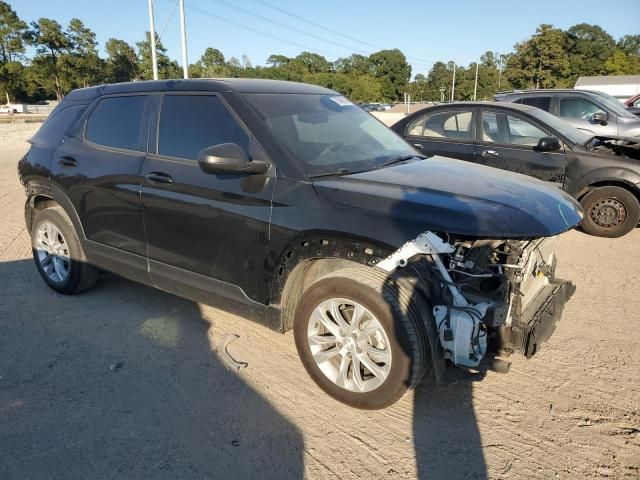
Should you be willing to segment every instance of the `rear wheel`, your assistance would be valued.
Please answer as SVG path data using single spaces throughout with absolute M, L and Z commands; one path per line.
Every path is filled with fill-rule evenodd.
M 90 288 L 96 282 L 98 275 L 97 269 L 87 263 L 79 240 L 71 221 L 62 208 L 54 207 L 38 211 L 34 219 L 31 232 L 33 257 L 40 274 L 49 287 L 62 294 L 74 294 Z
M 415 386 L 423 378 L 427 365 L 428 351 L 425 326 L 411 299 L 412 292 L 409 288 L 390 285 L 384 272 L 366 267 L 340 270 L 324 277 L 311 285 L 301 298 L 295 315 L 294 332 L 297 350 L 304 366 L 315 382 L 327 393 L 339 401 L 358 408 L 371 409 L 383 408 L 395 402 L 411 387 Z
M 587 233 L 598 236 L 614 238 L 623 236 L 633 230 L 640 221 L 640 204 L 635 196 L 624 188 L 613 186 L 607 186 L 594 189 L 584 197 L 581 201 L 585 214 L 582 225 L 583 230 Z

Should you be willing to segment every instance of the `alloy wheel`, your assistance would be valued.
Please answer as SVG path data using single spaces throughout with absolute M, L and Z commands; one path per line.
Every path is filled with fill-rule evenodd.
M 37 255 L 37 259 L 44 272 L 50 280 L 57 283 L 61 283 L 65 281 L 69 275 L 70 267 L 70 258 L 68 245 L 60 230 L 52 223 L 47 222 L 40 225 L 36 234 L 35 247 Z
M 387 334 L 378 319 L 366 308 L 360 304 L 351 300 L 339 298 L 334 298 L 323 301 L 315 308 L 308 323 L 307 338 L 314 361 L 325 376 L 338 386 L 352 392 L 362 393 L 372 391 L 384 383 L 390 372 L 392 360 L 392 354 Z

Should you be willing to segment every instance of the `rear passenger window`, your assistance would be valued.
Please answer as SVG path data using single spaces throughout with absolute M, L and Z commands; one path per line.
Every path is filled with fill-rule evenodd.
M 85 135 L 86 139 L 100 145 L 139 151 L 146 150 L 142 136 L 143 127 L 142 120 L 146 98 L 145 96 L 124 96 L 106 98 L 101 100 L 88 118 Z
M 224 143 L 236 143 L 247 151 L 249 146 L 249 136 L 240 126 L 216 96 L 198 95 L 165 95 L 162 100 L 159 134 L 158 154 L 162 155 L 196 160 L 200 151 L 208 147 Z
M 407 128 L 408 135 L 435 138 L 443 138 L 467 140 L 472 139 L 472 111 L 459 111 L 457 112 L 438 112 L 430 114 L 413 121 Z
M 549 112 L 550 108 L 550 97 L 528 97 L 522 99 L 521 102 L 523 104 L 528 105 L 539 108 L 548 112 Z

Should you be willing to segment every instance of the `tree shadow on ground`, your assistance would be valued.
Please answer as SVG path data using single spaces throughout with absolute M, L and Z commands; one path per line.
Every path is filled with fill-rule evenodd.
M 229 371 L 212 351 L 207 332 L 212 324 L 204 320 L 196 303 L 113 276 L 95 289 L 76 296 L 61 296 L 47 288 L 37 274 L 32 259 L 0 263 L 0 461 L 0 478 L 84 479 L 89 478 L 261 478 L 303 478 L 303 438 L 297 427 L 287 420 L 242 379 L 242 374 Z

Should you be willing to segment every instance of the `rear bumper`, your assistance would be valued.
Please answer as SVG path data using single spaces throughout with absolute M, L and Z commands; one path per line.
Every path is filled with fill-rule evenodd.
M 556 324 L 562 314 L 564 307 L 575 291 L 575 286 L 572 282 L 555 279 L 534 298 L 517 321 L 510 326 L 505 326 L 501 332 L 502 346 L 506 353 L 518 352 L 529 358 L 537 352 L 542 344 L 548 340 L 556 328 Z

